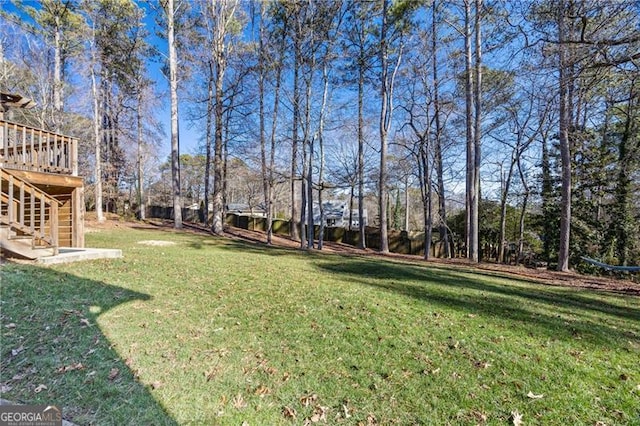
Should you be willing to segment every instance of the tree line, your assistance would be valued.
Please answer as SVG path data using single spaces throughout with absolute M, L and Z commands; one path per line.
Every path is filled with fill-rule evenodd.
M 455 256 L 454 242 L 472 262 L 493 256 L 503 262 L 512 250 L 520 260 L 531 249 L 551 266 L 565 272 L 585 255 L 621 265 L 640 264 L 640 95 L 640 10 L 632 1 L 387 0 L 311 1 L 167 0 L 140 2 L 129 0 L 44 0 L 37 2 L 14 1 L 12 9 L 2 10 L 0 37 L 0 89 L 30 96 L 40 104 L 38 110 L 13 112 L 13 118 L 80 137 L 85 176 L 92 189 L 91 206 L 102 221 L 103 210 L 127 197 L 143 220 L 152 193 L 174 207 L 174 226 L 182 227 L 181 206 L 200 202 L 213 233 L 222 234 L 225 208 L 230 199 L 262 204 L 269 224 L 277 216 L 289 219 L 291 236 L 304 248 L 322 248 L 325 220 L 316 235 L 314 211 L 323 216 L 324 201 L 343 197 L 351 215 L 368 216 L 379 229 L 381 252 L 389 252 L 387 232 L 390 227 L 409 228 L 412 212 L 425 239 L 425 258 L 434 239 L 442 244 L 446 256 Z M 180 123 L 188 122 L 199 136 L 197 153 L 180 152 Z M 160 159 L 161 139 L 170 139 L 170 159 Z M 364 220 L 358 220 L 359 246 L 366 248 Z M 169 122 L 161 123 L 157 111 L 168 106 Z M 266 239 L 271 244 L 272 228 L 268 226 Z

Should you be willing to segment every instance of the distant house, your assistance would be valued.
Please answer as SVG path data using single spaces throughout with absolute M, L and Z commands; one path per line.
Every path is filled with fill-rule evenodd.
M 259 205 L 255 206 L 251 206 L 246 203 L 229 203 L 226 207 L 226 212 L 232 214 L 243 216 L 260 217 L 266 217 L 266 210 L 263 206 Z
M 348 207 L 345 202 L 336 201 L 328 201 L 323 204 L 325 227 L 341 227 L 348 228 L 350 216 Z M 350 227 L 354 228 L 358 227 L 360 222 L 358 211 L 358 209 L 353 209 L 351 215 L 352 222 Z M 317 204 L 314 208 L 314 225 L 320 225 L 321 221 L 321 216 L 319 207 Z M 363 213 L 363 220 L 365 227 L 368 223 L 368 216 L 366 208 Z

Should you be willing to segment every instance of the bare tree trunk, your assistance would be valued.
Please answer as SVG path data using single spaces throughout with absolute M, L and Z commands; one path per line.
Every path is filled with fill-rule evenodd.
M 363 43 L 360 44 L 360 59 L 358 67 L 358 146 L 357 183 L 358 181 L 358 218 L 359 240 L 358 248 L 362 249 L 366 249 L 366 234 L 364 218 L 364 117 L 363 108 L 364 86 L 365 71 L 364 66 L 364 61 L 365 53 Z M 364 24 L 361 27 L 361 39 L 364 39 Z
M 438 66 L 437 47 L 438 47 L 436 18 L 437 14 L 437 1 L 434 0 L 432 4 L 432 62 L 433 82 L 434 104 L 435 138 L 434 155 L 438 189 L 439 220 L 439 235 L 440 239 L 444 244 L 445 257 L 451 258 L 451 251 L 448 234 L 446 215 L 446 204 L 442 152 L 442 131 L 440 113 L 439 88 L 440 84 L 438 76 Z
M 258 80 L 259 102 L 259 132 L 261 159 L 261 166 L 264 203 L 265 209 L 269 209 L 269 180 L 267 166 L 266 139 L 265 128 L 265 113 L 264 84 L 266 71 L 265 64 L 264 37 L 264 2 L 260 2 L 259 44 L 258 45 Z M 271 226 L 267 225 L 267 231 Z
M 313 154 L 311 130 L 311 101 L 314 66 L 314 61 L 312 58 L 308 71 L 308 75 L 305 79 L 306 96 L 305 103 L 305 113 L 303 131 L 303 154 L 302 177 L 301 183 L 302 193 L 301 224 L 301 248 L 313 248 L 314 244 L 313 231 L 313 208 L 312 185 L 312 158 Z
M 143 156 L 142 152 L 143 140 L 142 106 L 143 90 L 141 83 L 138 89 L 138 98 L 136 115 L 137 127 L 137 157 L 138 179 L 138 191 L 137 195 L 139 210 L 139 220 L 146 220 L 146 206 L 144 197 Z
M 276 84 L 274 90 L 274 106 L 273 111 L 271 132 L 270 145 L 269 176 L 269 193 L 267 211 L 267 244 L 272 244 L 273 226 L 274 202 L 274 176 L 275 158 L 276 136 L 276 130 L 278 118 L 279 102 L 280 89 L 281 85 L 282 65 L 282 60 L 276 66 Z M 280 51 L 281 59 L 284 55 L 284 51 L 286 32 L 286 25 L 284 26 L 281 42 L 281 47 Z
M 430 171 L 428 154 L 429 148 L 428 140 L 424 139 L 428 136 L 424 134 L 420 136 L 420 144 L 417 156 L 418 164 L 418 170 L 419 176 L 423 210 L 424 232 L 424 259 L 429 261 L 432 246 L 431 237 L 431 208 L 432 204 L 430 200 L 431 194 L 429 187 L 431 186 L 429 179 Z
M 380 135 L 380 159 L 379 182 L 379 215 L 380 253 L 389 253 L 388 236 L 388 232 L 387 228 L 388 224 L 387 211 L 388 191 L 386 187 L 387 183 L 387 164 L 386 160 L 388 143 L 387 139 L 389 126 L 387 124 L 391 111 L 388 111 L 389 94 L 388 87 L 388 69 L 387 71 L 388 57 L 387 22 L 388 0 L 383 0 L 382 21 L 380 36 L 381 87 L 381 105 L 379 129 Z
M 204 220 L 203 222 L 206 226 L 209 222 L 209 197 L 211 190 L 210 186 L 211 170 L 211 164 L 212 144 L 211 131 L 214 105 L 213 82 L 213 65 L 211 61 L 208 62 L 208 79 L 207 102 L 207 114 L 205 140 L 205 157 L 204 208 Z
M 225 162 L 223 158 L 223 153 L 225 142 L 223 135 L 224 122 L 223 95 L 224 79 L 226 68 L 226 45 L 225 37 L 228 31 L 227 25 L 233 17 L 238 1 L 219 1 L 212 2 L 212 10 L 215 21 L 213 41 L 214 73 L 214 89 L 215 103 L 214 114 L 215 120 L 214 143 L 214 172 L 212 233 L 219 235 L 224 232 L 224 196 L 226 183 L 225 178 Z
M 482 65 L 481 26 L 480 22 L 481 18 L 482 0 L 475 0 L 475 53 L 474 106 L 475 115 L 474 120 L 474 158 L 473 177 L 474 181 L 472 199 L 473 208 L 472 213 L 472 229 L 474 245 L 472 247 L 472 261 L 479 262 L 479 217 L 480 183 L 481 151 L 481 121 L 482 107 L 481 103 L 482 85 Z
M 514 167 L 519 156 L 518 147 L 513 151 L 504 185 L 502 189 L 500 204 L 500 219 L 499 242 L 497 262 L 501 263 L 505 261 L 504 254 L 504 247 L 506 236 L 506 226 L 507 204 L 507 198 L 510 190 L 510 186 Z
M 174 217 L 174 228 L 178 229 L 182 228 L 181 194 L 180 183 L 179 135 L 178 120 L 177 70 L 177 58 L 175 42 L 174 5 L 174 0 L 167 0 L 166 6 L 167 10 L 168 43 L 169 51 L 170 83 L 171 111 L 171 158 L 172 180 L 173 203 Z
M 301 57 L 300 46 L 300 22 L 295 22 L 296 28 L 294 37 L 294 55 L 293 98 L 293 112 L 292 135 L 291 168 L 290 186 L 291 190 L 291 212 L 290 235 L 293 240 L 299 240 L 300 236 L 298 220 L 298 213 L 295 186 L 297 170 L 298 144 L 298 132 L 300 108 L 299 79 L 300 55 Z
M 431 253 L 432 244 L 433 224 L 433 192 L 431 182 L 431 168 L 426 171 L 427 193 L 427 219 L 425 228 L 425 239 L 428 244 L 425 244 L 425 260 L 428 260 Z M 426 160 L 428 161 L 428 157 Z
M 63 105 L 63 99 L 62 92 L 63 88 L 62 77 L 62 45 L 60 23 L 60 17 L 56 15 L 55 20 L 54 47 L 54 73 L 53 96 L 53 122 L 55 131 L 60 131 L 60 122 Z
M 475 181 L 474 176 L 475 154 L 473 134 L 473 120 L 472 113 L 473 101 L 472 97 L 473 93 L 473 88 L 471 42 L 471 0 L 464 0 L 465 11 L 464 39 L 465 51 L 465 111 L 466 133 L 466 207 L 465 211 L 466 215 L 466 257 L 471 260 L 475 257 L 474 249 L 477 245 L 474 239 L 475 231 L 475 225 L 473 221 L 473 196 L 476 192 L 474 185 Z
M 519 230 L 518 251 L 516 261 L 517 265 L 522 257 L 524 242 L 525 219 L 528 201 L 528 198 L 530 194 L 530 189 L 526 181 L 526 178 L 523 171 L 520 156 L 518 156 L 517 166 L 518 168 L 520 179 L 524 189 L 524 193 L 522 205 L 520 214 L 519 223 Z
M 562 183 L 561 192 L 560 237 L 557 269 L 566 273 L 569 269 L 570 224 L 571 216 L 571 156 L 569 142 L 569 127 L 570 115 L 568 101 L 568 89 L 571 77 L 567 72 L 567 55 L 565 41 L 566 22 L 565 13 L 565 4 L 563 0 L 559 8 L 558 27 L 559 53 L 559 90 L 560 94 L 559 103 L 559 141 L 561 157 Z
M 323 245 L 325 216 L 324 215 L 324 209 L 322 204 L 323 200 L 324 180 L 324 168 L 325 164 L 324 151 L 324 120 L 328 98 L 329 79 L 328 70 L 328 54 L 329 50 L 327 47 L 327 54 L 323 62 L 323 95 L 319 118 L 318 137 L 320 155 L 319 178 L 318 203 L 320 215 L 320 223 L 318 241 L 318 249 L 322 251 Z
M 99 222 L 105 222 L 102 205 L 103 203 L 102 192 L 102 160 L 101 145 L 100 124 L 99 115 L 100 117 L 99 104 L 99 96 L 97 88 L 95 73 L 95 57 L 94 59 L 94 64 L 91 65 L 91 71 L 92 91 L 94 112 L 93 115 L 93 120 L 95 152 L 95 166 L 94 170 L 95 184 L 95 201 L 96 217 Z
M 409 223 L 410 219 L 409 210 L 409 200 L 410 202 L 409 193 L 409 178 L 408 173 L 405 177 L 405 211 L 404 230 L 408 232 L 409 230 Z
M 306 219 L 307 227 L 307 248 L 314 248 L 314 229 L 313 206 L 313 168 L 314 146 L 314 136 L 311 135 L 311 106 L 312 84 L 312 80 L 314 69 L 315 61 L 313 58 L 309 67 L 309 74 L 307 86 L 305 116 L 306 127 L 305 136 L 305 145 L 309 147 L 308 159 L 306 168 L 307 194 L 306 200 L 307 204 L 307 215 Z
M 215 119 L 214 142 L 214 174 L 213 197 L 213 212 L 212 229 L 213 233 L 218 235 L 223 233 L 223 184 L 224 180 L 223 171 L 223 107 L 222 103 L 223 99 L 223 72 L 220 65 L 217 63 L 215 77 L 215 102 L 214 115 Z

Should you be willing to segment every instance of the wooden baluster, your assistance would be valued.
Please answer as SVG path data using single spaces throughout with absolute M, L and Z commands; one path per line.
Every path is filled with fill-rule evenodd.
M 43 159 L 47 157 L 43 154 L 42 143 L 43 134 L 42 136 L 42 130 L 39 130 L 39 135 L 38 139 L 39 143 L 38 153 L 39 157 L 38 163 L 39 167 L 38 166 L 38 171 L 42 171 L 42 167 Z
M 63 137 L 62 141 L 61 142 L 61 151 L 62 155 L 61 168 L 62 166 L 64 172 L 70 171 L 70 165 L 68 162 L 68 156 L 69 142 L 67 137 Z
M 50 224 L 51 238 L 53 246 L 53 254 L 56 255 L 59 253 L 59 244 L 58 213 L 58 204 L 56 201 L 52 201 L 50 207 L 51 210 L 50 215 Z
M 42 239 L 44 239 L 45 235 L 45 214 L 46 208 L 45 201 L 45 197 L 44 193 L 40 193 L 40 227 L 39 232 L 41 240 Z
M 19 216 L 18 222 L 20 225 L 24 225 L 25 219 L 25 212 L 24 208 L 25 196 L 24 185 L 24 181 L 20 181 L 20 193 Z
M 22 153 L 22 162 L 23 166 L 27 166 L 27 161 L 26 154 L 27 156 L 26 143 L 26 129 L 23 128 L 21 134 L 22 132 L 22 145 L 21 149 Z
M 13 186 L 13 176 L 9 176 L 8 184 L 9 182 L 8 191 L 8 218 L 10 226 L 13 222 L 14 218 L 14 213 Z
M 35 129 L 31 127 L 30 132 L 30 157 L 29 155 L 31 169 L 36 169 L 37 171 L 37 163 L 33 159 L 37 158 L 35 154 Z
M 15 143 L 15 139 L 13 145 L 13 157 L 11 157 L 12 162 L 15 163 L 17 156 L 17 150 L 18 148 Z M 16 129 L 16 126 L 14 123 L 13 128 L 13 132 L 15 136 Z M 9 134 L 9 139 L 11 139 L 11 134 Z
M 71 140 L 71 167 L 72 175 L 74 176 L 78 176 L 78 140 L 74 138 L 72 139 Z
M 53 164 L 54 170 L 57 170 L 60 164 L 59 163 L 59 155 L 58 136 L 55 134 L 53 134 Z
M 31 186 L 30 191 L 30 226 L 31 236 L 35 235 L 35 230 L 36 208 L 36 199 L 35 188 Z
M 6 161 L 6 157 L 9 155 L 8 150 L 8 132 L 7 123 L 1 120 L 0 139 L 0 154 L 1 152 L 0 158 L 1 162 Z

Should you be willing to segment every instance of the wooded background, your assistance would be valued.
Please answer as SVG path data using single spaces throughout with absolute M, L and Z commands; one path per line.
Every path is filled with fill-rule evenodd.
M 131 212 L 144 219 L 147 205 L 182 207 L 201 204 L 214 234 L 222 232 L 225 205 L 232 202 L 263 206 L 270 224 L 275 217 L 291 221 L 291 235 L 304 247 L 322 246 L 323 227 L 318 241 L 313 235 L 313 208 L 328 200 L 341 200 L 368 216 L 379 227 L 381 252 L 388 251 L 387 229 L 423 232 L 426 244 L 439 240 L 451 257 L 450 240 L 462 241 L 469 259 L 505 258 L 505 248 L 536 255 L 553 268 L 585 267 L 579 257 L 590 256 L 615 265 L 640 264 L 640 5 L 635 1 L 566 0 L 546 1 L 433 0 L 429 1 L 303 1 L 171 0 L 144 2 L 125 0 L 50 0 L 2 3 L 0 34 L 0 90 L 33 98 L 39 105 L 36 109 L 8 111 L 6 119 L 72 135 L 80 139 L 81 172 L 89 189 L 86 206 L 104 220 L 104 211 Z M 180 139 L 180 123 L 188 123 L 190 140 Z M 180 212 L 175 217 L 175 228 L 183 226 Z

